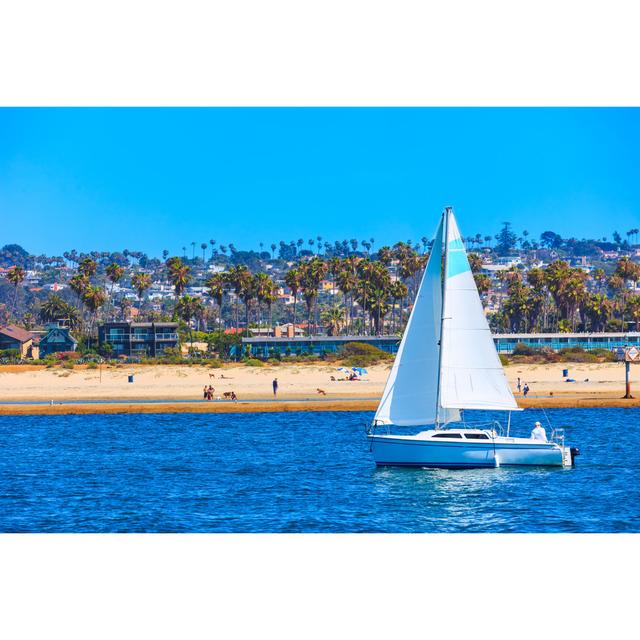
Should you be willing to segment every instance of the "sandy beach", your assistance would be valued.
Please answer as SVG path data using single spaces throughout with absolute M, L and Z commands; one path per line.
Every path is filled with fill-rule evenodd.
M 382 391 L 391 365 L 372 366 L 361 381 L 340 380 L 344 375 L 334 366 L 314 364 L 289 364 L 261 367 L 230 365 L 217 369 L 200 366 L 172 365 L 104 366 L 100 369 L 89 369 L 81 365 L 72 369 L 50 368 L 34 365 L 0 367 L 0 414 L 214 411 L 218 412 L 243 411 L 374 410 Z M 531 388 L 528 397 L 515 393 L 520 406 L 570 407 L 587 406 L 640 406 L 639 369 L 631 367 L 632 392 L 637 391 L 638 399 L 624 401 L 624 365 L 608 363 L 596 364 L 555 363 L 530 365 L 516 364 L 504 368 L 515 392 L 518 377 Z M 214 387 L 213 401 L 203 401 L 203 388 L 206 384 Z M 278 395 L 274 398 L 271 385 L 274 378 L 278 379 Z M 233 403 L 224 397 L 233 391 L 239 400 Z M 566 382 L 561 374 L 567 368 L 572 382 Z M 133 375 L 133 383 L 127 381 Z

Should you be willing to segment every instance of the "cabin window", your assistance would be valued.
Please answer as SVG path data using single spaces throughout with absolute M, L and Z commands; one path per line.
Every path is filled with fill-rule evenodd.
M 436 434 L 431 437 L 436 438 L 462 438 L 462 435 L 459 433 L 442 433 L 440 434 Z
M 472 434 L 466 433 L 465 435 L 466 439 L 474 439 L 478 440 L 483 439 L 489 439 L 487 435 L 483 433 L 477 434 Z

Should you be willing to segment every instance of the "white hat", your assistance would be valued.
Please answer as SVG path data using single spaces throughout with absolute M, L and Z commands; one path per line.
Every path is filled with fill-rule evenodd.
M 535 426 L 541 426 L 541 423 L 538 421 L 536 421 L 535 424 Z

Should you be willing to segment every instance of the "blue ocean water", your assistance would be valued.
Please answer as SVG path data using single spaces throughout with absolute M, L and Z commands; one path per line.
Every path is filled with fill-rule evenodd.
M 636 437 L 640 414 L 638 409 L 548 410 L 552 424 L 566 426 L 567 441 L 581 449 L 576 468 L 509 468 L 474 470 L 375 469 L 363 431 L 372 414 L 368 412 L 220 414 L 137 414 L 65 416 L 0 416 L 0 532 L 640 532 L 640 450 Z M 528 435 L 533 421 L 544 417 L 530 409 L 513 417 L 513 435 Z

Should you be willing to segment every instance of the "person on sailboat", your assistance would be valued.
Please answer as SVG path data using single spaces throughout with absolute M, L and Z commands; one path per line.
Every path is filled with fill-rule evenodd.
M 547 442 L 547 438 L 545 430 L 539 421 L 536 421 L 533 429 L 531 433 L 531 439 L 538 440 L 543 442 Z

